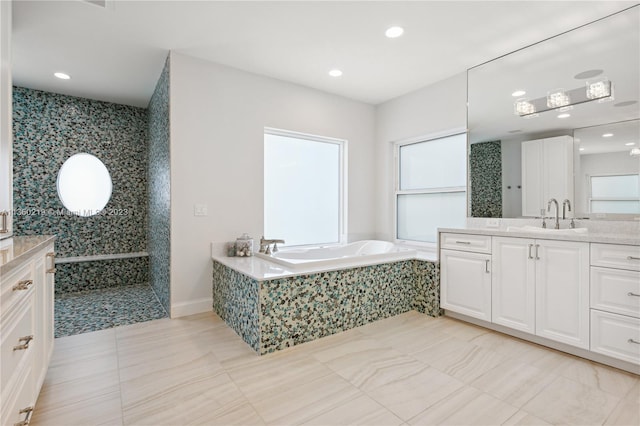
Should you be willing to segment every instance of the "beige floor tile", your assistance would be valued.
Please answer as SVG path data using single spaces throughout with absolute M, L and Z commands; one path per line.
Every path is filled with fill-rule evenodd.
M 61 382 L 57 384 L 44 384 L 37 401 L 31 424 L 56 426 L 98 424 L 122 424 L 122 412 L 119 383 L 117 371 L 113 371 L 98 373 L 89 377 L 83 377 L 73 380 Z
M 625 400 L 629 402 L 634 402 L 632 403 L 640 404 L 640 376 L 638 376 L 638 378 L 635 383 L 633 387 L 629 390 L 628 394 L 625 396 Z
M 430 365 L 466 383 L 470 383 L 488 371 L 505 362 L 506 358 L 498 353 L 472 345 L 458 352 L 451 353 L 432 362 Z
M 355 398 L 337 406 L 304 423 L 306 425 L 321 426 L 336 425 L 386 426 L 399 425 L 404 424 L 401 420 L 372 399 L 365 395 L 360 395 Z
M 265 425 L 265 423 L 252 406 L 247 402 L 244 403 L 224 406 L 215 412 L 215 418 L 208 424 L 215 425 L 235 425 L 242 426 Z
M 627 400 L 622 400 L 614 409 L 607 419 L 604 425 L 636 426 L 640 424 L 640 404 L 634 403 Z
M 467 350 L 471 350 L 478 347 L 477 346 L 466 341 L 451 336 L 441 341 L 437 344 L 429 347 L 422 351 L 410 354 L 415 358 L 427 364 L 431 365 L 438 360 L 442 358 L 447 357 L 451 354 L 459 353 Z
M 491 332 L 490 330 L 485 328 L 468 323 L 448 317 L 441 317 L 435 322 L 431 326 L 436 329 L 462 340 L 469 341 L 483 334 Z
M 261 417 L 269 424 L 283 425 L 300 424 L 332 409 L 360 395 L 360 391 L 336 374 L 331 374 L 319 378 L 315 380 L 302 383 L 294 387 L 272 387 L 269 393 L 264 393 L 258 397 L 249 397 L 248 399 Z
M 57 352 L 55 357 L 53 356 L 45 379 L 45 383 L 50 384 L 55 384 L 67 382 L 96 375 L 105 372 L 117 372 L 118 366 L 118 358 L 115 346 L 106 345 L 96 348 L 79 348 L 67 357 L 61 355 L 57 348 L 57 340 L 54 352 Z M 69 348 L 65 348 L 63 352 L 67 352 Z
M 234 407 L 246 404 L 246 400 L 227 374 L 207 375 L 200 375 L 186 380 L 179 374 L 173 376 L 173 380 L 160 382 L 154 378 L 137 379 L 122 383 L 122 391 L 124 422 L 127 425 L 159 425 L 210 424 L 218 417 L 227 413 Z
M 558 377 L 514 359 L 511 359 L 500 364 L 487 372 L 471 383 L 472 386 L 499 399 L 517 407 L 521 407 L 539 393 L 548 385 Z
M 636 384 L 638 376 L 610 367 L 590 361 L 581 359 L 577 359 L 562 370 L 560 374 L 565 377 L 588 386 L 593 387 L 620 397 L 626 396 L 632 387 Z
M 506 421 L 516 413 L 518 409 L 476 389 L 468 386 L 465 386 L 426 410 L 409 420 L 409 423 L 413 425 L 432 425 L 436 424 L 459 425 L 498 425 Z
M 451 336 L 445 333 L 431 327 L 417 327 L 407 332 L 401 332 L 391 336 L 385 340 L 386 343 L 398 351 L 409 354 L 420 352 L 437 345 L 446 340 L 451 338 Z
M 420 412 L 444 399 L 458 389 L 463 388 L 463 383 L 433 368 L 427 368 L 415 374 L 400 378 L 368 391 L 367 394 L 403 420 L 407 421 Z
M 505 422 L 504 421 L 503 426 L 550 426 L 551 424 L 531 414 L 524 411 L 519 411 L 516 413 Z
M 424 327 L 440 321 L 440 318 L 434 318 L 427 315 L 421 314 L 415 311 L 410 311 L 399 315 L 376 321 L 365 325 L 358 328 L 359 331 L 365 334 L 377 336 L 375 338 L 384 339 L 396 335 L 400 332 L 407 332 L 416 327 Z
M 507 358 L 518 357 L 522 354 L 530 350 L 531 344 L 516 338 L 495 332 L 488 332 L 480 335 L 470 340 L 470 342 L 480 347 L 494 351 Z
M 558 378 L 524 406 L 524 410 L 548 422 L 555 424 L 566 424 L 579 425 L 602 424 L 608 417 L 620 399 L 608 393 L 599 390 L 573 381 L 563 377 Z

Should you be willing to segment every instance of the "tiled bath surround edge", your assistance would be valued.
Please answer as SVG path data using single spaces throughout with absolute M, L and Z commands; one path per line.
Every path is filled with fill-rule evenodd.
M 236 271 L 231 268 L 213 260 L 213 310 L 259 354 L 264 354 L 346 330 L 380 319 L 396 315 L 413 309 L 432 316 L 439 316 L 439 263 L 417 260 L 407 260 L 396 262 L 259 281 Z

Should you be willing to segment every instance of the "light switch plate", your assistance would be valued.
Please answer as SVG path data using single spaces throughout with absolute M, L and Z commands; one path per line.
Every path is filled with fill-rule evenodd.
M 208 214 L 208 209 L 206 204 L 195 204 L 194 207 L 194 216 L 207 216 Z

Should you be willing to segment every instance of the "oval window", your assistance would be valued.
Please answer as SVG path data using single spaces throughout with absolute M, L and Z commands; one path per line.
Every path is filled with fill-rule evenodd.
M 59 198 L 66 209 L 79 216 L 91 216 L 100 212 L 107 205 L 112 193 L 112 182 L 110 174 L 103 162 L 93 155 L 85 153 L 78 153 L 68 158 L 59 170 L 57 181 L 57 189 Z

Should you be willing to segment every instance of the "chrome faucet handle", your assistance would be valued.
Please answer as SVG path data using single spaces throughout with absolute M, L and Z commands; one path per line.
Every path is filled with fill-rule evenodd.
M 573 229 L 575 229 L 575 225 L 574 218 L 571 218 L 570 224 L 570 228 Z
M 270 245 L 268 244 L 266 245 L 266 249 L 264 253 L 264 254 L 269 255 L 271 255 L 272 251 L 271 253 Z
M 274 253 L 278 252 L 277 242 L 274 242 L 273 248 L 272 252 Z

